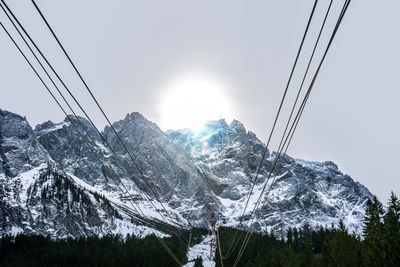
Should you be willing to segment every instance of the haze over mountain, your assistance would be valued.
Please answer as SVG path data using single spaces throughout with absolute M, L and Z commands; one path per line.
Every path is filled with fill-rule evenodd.
M 92 143 L 78 134 L 68 118 L 58 124 L 48 121 L 38 125 L 33 129 L 24 117 L 4 110 L 0 110 L 0 177 L 2 218 L 0 220 L 6 232 L 42 233 L 58 237 L 100 235 L 111 233 L 146 235 L 154 230 L 161 235 L 163 231 L 159 224 L 187 227 L 195 226 L 208 227 L 210 212 L 215 209 L 220 225 L 254 229 L 258 231 L 283 231 L 290 226 L 300 226 L 306 222 L 313 226 L 336 224 L 341 218 L 351 231 L 360 233 L 366 200 L 372 196 L 369 190 L 339 170 L 334 162 L 312 162 L 293 158 L 285 154 L 272 175 L 277 179 L 255 216 L 255 220 L 249 224 L 250 212 L 271 168 L 276 154 L 269 150 L 245 216 L 241 217 L 245 201 L 264 146 L 254 133 L 246 130 L 243 124 L 236 120 L 228 125 L 224 120 L 213 121 L 206 124 L 201 130 L 195 131 L 187 129 L 164 132 L 155 124 L 136 112 L 130 114 L 113 124 L 130 152 L 134 157 L 140 170 L 133 165 L 130 158 L 110 128 L 106 127 L 102 133 L 105 139 L 122 161 L 119 161 L 87 120 L 79 118 L 96 143 Z M 130 201 L 135 202 L 146 215 L 142 216 L 130 205 Z M 122 194 L 117 185 L 120 181 L 128 190 L 130 195 Z M 153 200 L 155 207 L 150 205 L 141 191 L 145 192 Z M 159 198 L 166 210 L 165 212 L 155 198 Z M 75 117 L 69 117 L 76 123 Z

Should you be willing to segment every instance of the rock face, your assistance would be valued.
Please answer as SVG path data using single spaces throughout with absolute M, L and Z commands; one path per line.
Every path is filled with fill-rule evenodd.
M 45 150 L 34 136 L 33 131 L 26 119 L 18 115 L 6 111 L 0 110 L 0 167 L 1 165 L 0 173 L 10 177 L 14 177 L 20 173 L 31 169 L 38 166 L 43 162 L 45 162 L 49 159 Z
M 212 202 L 215 198 L 211 191 L 210 193 L 204 181 L 203 173 L 193 162 L 192 158 L 181 147 L 177 145 L 155 124 L 149 121 L 138 113 L 127 114 L 125 119 L 117 122 L 113 125 L 125 144 L 127 149 L 134 158 L 138 168 L 135 168 L 128 154 L 109 127 L 106 127 L 104 133 L 109 143 L 116 153 L 122 157 L 131 168 L 134 177 L 140 180 L 141 186 L 144 190 L 148 190 L 148 186 L 142 182 L 144 177 L 149 185 L 154 189 L 156 195 L 160 197 L 162 201 L 167 203 L 176 210 L 185 215 L 198 221 L 203 219 L 206 214 L 207 209 L 201 209 L 199 214 L 199 208 L 209 201 Z M 150 194 L 154 193 L 150 190 Z
M 321 225 L 328 226 L 338 223 L 341 218 L 352 232 L 361 233 L 362 224 L 366 200 L 371 197 L 371 193 L 362 185 L 354 181 L 347 175 L 343 174 L 333 162 L 311 162 L 292 158 L 286 154 L 278 163 L 269 181 L 276 180 L 264 195 L 259 210 L 255 215 L 255 219 L 250 219 L 249 215 L 253 208 L 272 167 L 276 153 L 267 151 L 266 157 L 249 203 L 246 214 L 242 218 L 242 213 L 245 205 L 250 187 L 255 175 L 264 146 L 254 133 L 246 131 L 242 123 L 234 120 L 229 126 L 223 120 L 208 123 L 201 131 L 193 132 L 189 130 L 169 131 L 168 135 L 191 155 L 195 163 L 210 180 L 210 187 L 219 200 L 217 205 L 223 224 L 235 227 L 251 227 L 260 231 L 279 231 L 290 226 L 300 226 L 307 222 L 313 226 Z
M 56 237 L 102 235 L 109 233 L 115 233 L 145 235 L 153 232 L 149 228 L 143 225 L 139 218 L 130 216 L 130 208 L 123 203 L 113 198 L 111 187 L 103 180 L 103 186 L 110 188 L 110 194 L 106 197 L 100 188 L 93 187 L 100 182 L 93 179 L 93 183 L 89 184 L 83 181 L 97 176 L 91 173 L 86 176 L 82 175 L 82 179 L 66 174 L 62 169 L 69 171 L 77 171 L 80 175 L 80 164 L 73 168 L 68 165 L 68 159 L 67 154 L 78 155 L 85 159 L 87 155 L 84 151 L 73 153 L 66 144 L 71 141 L 77 141 L 75 136 L 71 135 L 72 140 L 64 134 L 68 123 L 55 125 L 49 122 L 42 125 L 34 132 L 24 117 L 6 111 L 0 110 L 0 201 L 0 233 L 38 233 Z M 57 140 L 52 132 L 57 132 L 63 137 Z M 76 146 L 76 150 L 80 149 L 79 142 L 71 143 Z M 41 139 L 46 134 L 53 138 Z M 52 156 L 61 162 L 58 164 L 54 161 Z M 97 169 L 89 164 L 88 168 Z M 42 146 L 41 142 L 47 149 Z
M 250 227 L 259 231 L 281 231 L 290 226 L 299 226 L 306 222 L 312 225 L 330 225 L 343 219 L 350 229 L 359 233 L 364 212 L 364 206 L 371 193 L 363 186 L 341 172 L 333 162 L 311 162 L 284 156 L 272 175 L 276 180 L 268 190 L 258 211 L 251 217 L 251 211 L 271 169 L 276 153 L 268 152 L 246 212 L 242 217 L 243 208 L 263 150 L 264 145 L 254 133 L 246 131 L 242 123 L 234 121 L 229 125 L 223 120 L 206 123 L 202 130 L 194 131 L 187 129 L 164 132 L 156 125 L 137 113 L 128 114 L 124 119 L 112 124 L 123 141 L 123 145 L 109 126 L 101 134 L 85 119 L 70 116 L 60 123 L 45 122 L 32 129 L 23 117 L 0 109 L 0 201 L 3 211 L 0 220 L 7 232 L 43 233 L 58 236 L 100 235 L 107 233 L 124 233 L 145 234 L 153 231 L 142 223 L 147 220 L 188 227 L 193 225 L 207 227 L 210 211 L 215 210 L 218 214 L 220 224 L 236 227 Z M 78 134 L 76 127 L 84 134 Z

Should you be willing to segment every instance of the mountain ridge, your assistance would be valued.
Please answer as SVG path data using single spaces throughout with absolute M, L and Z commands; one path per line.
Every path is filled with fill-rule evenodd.
M 241 122 L 234 120 L 228 125 L 225 120 L 209 122 L 198 132 L 187 129 L 163 131 L 155 124 L 137 112 L 132 112 L 113 124 L 130 153 L 135 156 L 139 172 L 109 126 L 101 132 L 105 139 L 118 156 L 121 162 L 116 158 L 90 123 L 84 118 L 78 118 L 97 144 L 92 144 L 78 135 L 68 120 L 77 120 L 71 116 L 58 124 L 50 121 L 39 124 L 33 129 L 24 117 L 0 109 L 0 186 L 11 192 L 21 186 L 11 182 L 13 178 L 21 180 L 18 176 L 43 165 L 43 171 L 51 167 L 64 175 L 63 181 L 70 181 L 75 185 L 84 185 L 82 191 L 92 199 L 90 187 L 110 202 L 111 207 L 120 214 L 119 220 L 130 221 L 130 215 L 135 213 L 129 206 L 129 201 L 133 200 L 145 211 L 147 219 L 161 221 L 169 215 L 166 223 L 173 225 L 207 227 L 210 211 L 215 210 L 218 215 L 220 225 L 253 229 L 259 231 L 283 231 L 289 227 L 298 226 L 307 222 L 314 226 L 335 224 L 341 219 L 347 224 L 350 230 L 360 233 L 366 200 L 372 196 L 368 189 L 340 171 L 334 162 L 310 162 L 285 155 L 272 175 L 278 178 L 256 215 L 254 224 L 247 225 L 250 211 L 272 166 L 276 153 L 268 151 L 246 215 L 242 217 L 241 212 L 264 146 L 254 133 L 247 131 Z M 66 229 L 60 236 L 75 236 L 115 232 L 118 226 L 112 223 L 115 218 L 99 215 L 99 222 L 110 227 L 96 232 L 82 231 L 85 227 L 67 228 L 61 219 L 58 224 Z M 1 203 L 9 208 L 9 213 L 16 217 L 25 214 L 30 206 L 25 199 L 16 199 L 16 194 L 2 194 Z M 5 221 L 9 230 L 18 227 L 25 233 L 28 220 L 13 223 L 9 215 L 0 219 Z M 129 191 L 129 196 L 121 195 L 115 181 L 121 181 Z M 156 209 L 146 201 L 140 190 L 145 191 L 156 204 Z M 94 201 L 93 205 L 101 211 L 109 208 Z M 42 196 L 47 187 L 42 184 L 36 187 Z M 166 206 L 168 214 L 162 212 L 158 199 Z M 46 222 L 43 218 L 41 232 L 46 233 Z M 138 223 L 133 223 L 128 228 L 141 228 Z M 10 203 L 20 208 L 16 211 L 10 207 Z M 34 211 L 43 215 L 43 209 Z M 151 230 L 142 228 L 143 232 Z M 45 200 L 39 197 L 38 202 Z M 57 207 L 57 201 L 52 206 Z

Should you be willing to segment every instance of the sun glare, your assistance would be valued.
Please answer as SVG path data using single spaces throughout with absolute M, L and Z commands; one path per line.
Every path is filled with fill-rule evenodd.
M 162 127 L 164 130 L 173 129 L 190 128 L 196 130 L 200 129 L 205 122 L 209 120 L 216 120 L 222 118 L 230 120 L 230 109 L 229 102 L 226 95 L 225 96 L 222 86 L 215 82 L 213 82 L 191 79 L 189 80 L 183 80 L 173 84 L 169 90 L 162 104 Z

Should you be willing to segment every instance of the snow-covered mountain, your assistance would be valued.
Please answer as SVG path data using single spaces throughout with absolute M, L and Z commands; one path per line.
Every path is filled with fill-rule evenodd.
M 86 119 L 70 117 L 59 123 L 45 122 L 32 129 L 25 118 L 7 111 L 0 110 L 0 222 L 3 231 L 48 234 L 54 236 L 100 235 L 110 233 L 129 233 L 144 235 L 161 229 L 158 225 L 172 225 L 176 227 L 207 226 L 211 209 L 218 213 L 219 224 L 236 227 L 251 227 L 257 231 L 283 230 L 290 226 L 299 226 L 306 222 L 312 225 L 330 225 L 343 219 L 350 229 L 359 232 L 364 214 L 364 206 L 371 193 L 363 186 L 341 172 L 333 162 L 310 162 L 285 156 L 272 175 L 277 178 L 254 219 L 249 221 L 251 210 L 272 165 L 275 153 L 268 153 L 245 216 L 241 215 L 264 145 L 253 132 L 248 132 L 240 122 L 234 121 L 229 125 L 223 120 L 210 122 L 197 132 L 188 129 L 164 132 L 156 125 L 137 113 L 128 114 L 124 119 L 113 124 L 128 150 L 128 154 L 110 127 L 106 127 L 103 132 L 104 139 Z M 73 126 L 83 126 L 91 137 L 90 141 L 85 133 L 81 137 Z M 122 193 L 120 188 L 126 188 L 129 193 Z M 116 155 L 109 149 L 108 144 L 115 151 Z
M 337 224 L 341 218 L 351 231 L 360 233 L 366 200 L 371 197 L 371 193 L 362 185 L 347 175 L 343 174 L 333 162 L 313 162 L 292 158 L 286 154 L 278 163 L 271 177 L 277 177 L 269 192 L 264 198 L 260 207 L 260 211 L 255 214 L 256 220 L 251 221 L 250 226 L 259 231 L 272 230 L 278 231 L 289 226 L 301 226 L 306 222 L 313 226 Z M 208 123 L 201 131 L 193 132 L 189 130 L 169 131 L 168 135 L 192 157 L 195 163 L 209 179 L 212 189 L 219 201 L 217 205 L 223 224 L 229 226 L 248 227 L 249 212 L 240 220 L 250 187 L 251 182 L 254 177 L 264 146 L 254 133 L 246 131 L 242 123 L 235 120 L 229 125 L 223 120 Z M 276 152 L 268 152 L 248 207 L 248 211 L 252 210 L 272 167 Z
M 14 233 L 39 233 L 56 237 L 99 235 L 111 233 L 146 235 L 153 232 L 139 216 L 133 216 L 125 201 L 121 201 L 119 193 L 112 190 L 110 185 L 109 190 L 101 190 L 108 185 L 91 179 L 90 184 L 72 174 L 64 172 L 62 163 L 57 164 L 40 142 L 41 136 L 31 128 L 25 118 L 6 111 L 0 110 L 0 218 L 1 232 Z M 62 133 L 64 125 L 55 125 L 48 123 L 47 129 L 41 128 L 40 134 L 50 134 L 56 132 Z M 83 163 L 87 155 L 79 148 Z M 54 147 L 60 143 L 52 143 Z

